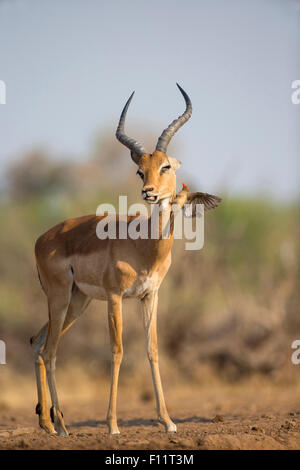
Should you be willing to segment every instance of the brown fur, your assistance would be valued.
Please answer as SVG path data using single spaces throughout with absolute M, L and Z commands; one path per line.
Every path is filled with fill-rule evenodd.
M 156 150 L 152 155 L 144 154 L 138 161 L 140 173 L 143 177 L 143 195 L 155 194 L 157 198 L 156 203 L 164 202 L 164 211 L 160 214 L 159 239 L 122 239 L 118 238 L 101 240 L 97 237 L 96 228 L 101 216 L 90 215 L 64 221 L 43 234 L 36 242 L 35 251 L 40 280 L 48 300 L 49 321 L 32 340 L 35 354 L 40 426 L 50 433 L 67 434 L 56 391 L 55 374 L 56 351 L 60 336 L 64 334 L 82 313 L 93 298 L 106 300 L 108 305 L 108 316 L 112 355 L 111 392 L 107 417 L 110 434 L 118 433 L 116 410 L 117 389 L 119 370 L 123 355 L 122 338 L 122 298 L 133 297 L 140 299 L 147 341 L 147 351 L 153 379 L 159 421 L 163 423 L 167 432 L 176 432 L 176 427 L 169 417 L 164 400 L 158 364 L 156 322 L 158 295 L 159 288 L 171 264 L 171 250 L 173 242 L 173 233 L 171 227 L 171 236 L 167 239 L 162 238 L 165 221 L 171 217 L 171 203 L 175 202 L 182 208 L 189 196 L 188 190 L 184 189 L 176 196 L 176 181 L 175 170 L 181 165 L 178 161 Z M 49 385 L 52 403 L 51 422 L 46 394 L 46 377 Z M 131 222 L 134 217 L 127 217 L 127 223 Z M 161 169 L 165 165 L 170 165 L 170 169 Z M 147 224 L 151 226 L 151 217 Z
M 164 401 L 157 362 L 156 312 L 158 289 L 171 264 L 171 250 L 173 242 L 173 234 L 167 239 L 162 239 L 161 234 L 163 227 L 160 221 L 160 239 L 110 239 L 100 240 L 96 234 L 96 227 L 102 217 L 91 215 L 65 221 L 50 229 L 37 240 L 35 248 L 36 259 L 41 283 L 48 299 L 49 321 L 32 340 L 35 350 L 37 383 L 40 414 L 39 419 L 40 425 L 48 432 L 62 434 L 67 433 L 59 406 L 54 374 L 56 354 L 59 338 L 82 313 L 92 298 L 107 300 L 112 353 L 112 374 L 111 393 L 108 414 L 109 432 L 118 433 L 116 414 L 116 400 L 118 375 L 123 352 L 122 343 L 122 299 L 128 297 L 137 297 L 141 300 L 148 345 L 147 349 L 152 371 L 157 403 L 158 417 L 170 432 L 177 430 L 168 415 Z M 151 186 L 152 192 L 159 193 L 158 202 L 167 196 L 168 202 L 165 211 L 170 212 L 170 200 L 174 200 L 176 189 L 175 160 L 169 160 L 166 154 L 156 151 L 153 155 L 147 154 L 143 155 L 139 162 L 139 168 L 144 174 L 144 189 Z M 53 426 L 50 419 L 46 395 L 46 374 L 51 395 Z M 172 167 L 166 172 L 159 171 L 162 164 L 172 163 Z M 134 219 L 129 216 L 128 223 Z

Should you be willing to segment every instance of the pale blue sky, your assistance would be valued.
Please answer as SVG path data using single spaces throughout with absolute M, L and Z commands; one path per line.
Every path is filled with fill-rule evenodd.
M 174 83 L 179 82 L 192 98 L 194 111 L 191 119 L 174 138 L 179 145 L 175 156 L 182 161 L 186 173 L 200 185 L 199 190 L 212 191 L 226 185 L 228 193 L 249 194 L 263 191 L 280 199 L 299 196 L 300 106 L 291 103 L 291 82 L 300 78 L 300 0 L 28 0 L 0 0 L 0 79 L 7 83 L 7 105 L 0 105 L 0 176 L 9 163 L 34 147 L 48 147 L 53 154 L 78 159 L 89 153 L 96 133 L 117 123 L 122 106 L 133 89 L 137 91 L 128 114 L 128 133 L 143 141 L 143 124 L 158 134 L 184 109 L 183 100 Z

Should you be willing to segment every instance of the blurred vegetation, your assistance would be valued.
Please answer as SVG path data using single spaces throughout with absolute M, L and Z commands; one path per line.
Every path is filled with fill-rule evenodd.
M 184 241 L 176 241 L 173 250 L 173 264 L 160 289 L 159 318 L 159 342 L 164 371 L 170 378 L 177 374 L 190 379 L 202 381 L 203 371 L 208 368 L 227 380 L 237 380 L 254 373 L 272 377 L 290 367 L 291 341 L 300 337 L 300 300 L 299 287 L 300 245 L 299 203 L 281 205 L 267 200 L 262 193 L 252 198 L 225 198 L 219 208 L 206 215 L 205 222 L 205 245 L 202 251 L 184 251 Z M 130 203 L 140 201 L 140 184 L 127 151 L 115 142 L 112 130 L 101 136 L 96 142 L 90 157 L 76 163 L 57 159 L 42 150 L 32 152 L 10 167 L 7 173 L 7 192 L 0 200 L 0 300 L 0 338 L 7 342 L 7 362 L 21 373 L 33 373 L 33 357 L 28 340 L 47 320 L 46 299 L 39 285 L 35 266 L 34 243 L 39 235 L 61 220 L 95 212 L 98 205 L 103 202 L 116 203 L 119 194 L 128 194 Z M 93 301 L 83 316 L 61 341 L 58 357 L 58 366 L 67 368 L 69 364 L 76 362 L 91 374 L 108 374 L 110 359 L 109 337 L 106 322 L 106 303 Z M 138 303 L 129 299 L 124 305 L 124 343 L 125 353 L 123 366 L 128 376 L 143 373 L 145 367 L 144 338 Z M 194 189 L 209 191 L 209 188 L 199 188 L 194 181 Z

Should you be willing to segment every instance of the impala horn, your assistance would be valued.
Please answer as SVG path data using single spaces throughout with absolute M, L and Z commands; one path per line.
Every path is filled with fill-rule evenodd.
M 168 145 L 171 139 L 178 130 L 181 127 L 188 121 L 192 114 L 192 104 L 190 99 L 186 92 L 178 84 L 176 84 L 179 89 L 185 100 L 186 105 L 186 109 L 184 113 L 172 122 L 163 132 L 159 138 L 156 146 L 156 150 L 166 153 Z
M 134 94 L 134 91 L 127 101 L 123 109 L 116 132 L 116 136 L 119 141 L 124 145 L 131 150 L 131 155 L 134 161 L 138 160 L 141 156 L 147 152 L 143 146 L 138 142 L 134 139 L 129 137 L 125 134 L 124 128 L 127 111 Z

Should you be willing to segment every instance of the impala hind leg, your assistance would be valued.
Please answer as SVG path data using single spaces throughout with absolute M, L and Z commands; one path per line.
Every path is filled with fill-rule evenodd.
M 37 387 L 38 399 L 38 403 L 36 407 L 36 412 L 39 416 L 39 423 L 40 427 L 50 434 L 56 434 L 56 432 L 50 418 L 49 408 L 48 404 L 47 395 L 47 387 L 46 370 L 45 366 L 44 361 L 41 355 L 41 351 L 45 342 L 47 334 L 48 322 L 40 331 L 36 337 L 31 339 L 31 344 L 33 344 L 35 359 L 35 367 Z
M 38 399 L 38 403 L 36 408 L 36 412 L 39 416 L 39 426 L 51 434 L 56 432 L 50 418 L 49 408 L 47 400 L 46 370 L 43 358 L 42 358 L 41 353 L 46 339 L 48 327 L 48 321 L 36 336 L 31 339 L 31 343 L 33 346 L 35 354 L 35 363 Z M 91 300 L 90 298 L 85 295 L 75 286 L 73 286 L 72 295 L 64 323 L 62 333 L 61 331 L 60 337 L 64 334 L 86 309 Z
M 144 326 L 146 334 L 147 352 L 150 364 L 154 388 L 155 392 L 158 420 L 164 425 L 166 432 L 173 433 L 177 431 L 176 425 L 171 420 L 168 413 L 165 402 L 161 381 L 158 362 L 157 328 L 157 313 L 158 293 L 155 291 L 148 295 L 147 295 L 141 300 L 143 316 Z
M 58 435 L 66 435 L 68 434 L 64 424 L 63 416 L 60 409 L 56 386 L 55 372 L 56 360 L 56 355 L 60 334 L 61 334 L 70 302 L 73 282 L 73 277 L 71 272 L 60 277 L 60 279 L 56 278 L 47 291 L 49 316 L 49 321 L 45 345 L 41 353 L 41 355 L 45 365 L 48 384 L 52 402 L 51 413 L 51 418 L 54 424 L 54 428 Z
M 116 413 L 118 380 L 120 367 L 123 355 L 122 336 L 122 301 L 120 296 L 116 295 L 111 295 L 108 299 L 108 317 L 110 336 L 112 357 L 111 362 L 111 383 L 109 404 L 107 416 L 107 421 L 110 434 L 119 434 L 119 429 L 118 429 Z

